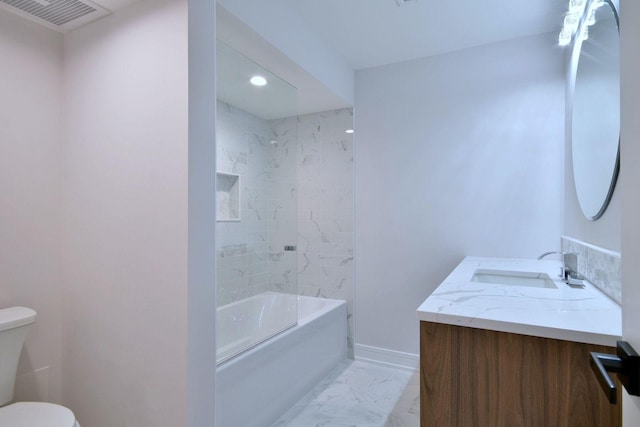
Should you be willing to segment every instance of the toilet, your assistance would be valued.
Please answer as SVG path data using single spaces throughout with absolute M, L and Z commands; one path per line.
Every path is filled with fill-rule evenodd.
M 20 402 L 9 404 L 13 399 L 16 374 L 21 351 L 30 326 L 35 322 L 36 314 L 34 310 L 23 307 L 0 309 L 0 360 L 3 360 L 0 364 L 0 426 L 23 427 L 80 427 L 72 411 L 62 406 L 50 403 L 32 402 Z

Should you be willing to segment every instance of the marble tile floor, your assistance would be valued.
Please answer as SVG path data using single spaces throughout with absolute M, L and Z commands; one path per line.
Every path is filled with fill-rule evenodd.
M 419 373 L 379 365 L 363 361 L 344 361 L 278 420 L 272 427 L 419 427 Z

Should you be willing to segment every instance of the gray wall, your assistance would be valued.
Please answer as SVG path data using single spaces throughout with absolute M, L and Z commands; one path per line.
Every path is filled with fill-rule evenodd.
M 61 292 L 62 278 L 60 248 L 60 232 L 62 185 L 62 136 L 61 111 L 63 96 L 62 85 L 62 62 L 63 40 L 61 35 L 9 13 L 0 12 L 0 51 L 3 59 L 0 68 L 0 178 L 0 308 L 21 305 L 36 309 L 38 317 L 27 338 L 18 372 L 15 399 L 61 402 L 61 359 L 62 337 Z
M 186 0 L 142 1 L 68 35 L 65 39 L 65 125 L 66 131 L 64 253 L 63 397 L 83 426 L 103 427 L 122 426 L 187 426 L 188 255 L 196 257 L 199 253 L 188 253 L 188 154 L 188 9 Z
M 356 74 L 356 193 L 356 344 L 412 353 L 418 353 L 418 325 L 415 309 L 466 255 L 517 257 L 534 257 L 544 251 L 558 249 L 563 228 L 564 106 L 564 59 L 556 46 L 556 33 L 484 46 L 439 56 L 360 71 Z
M 640 183 L 640 170 L 635 163 L 640 162 L 640 146 L 636 137 L 640 134 L 640 122 L 637 118 L 637 113 L 640 106 L 640 81 L 637 76 L 640 75 L 640 53 L 637 42 L 640 38 L 640 3 L 634 0 L 622 0 L 621 27 L 621 68 L 622 72 L 621 87 L 621 154 L 623 183 L 621 190 L 624 201 L 622 208 L 622 248 L 625 258 L 633 261 L 623 263 L 623 317 L 622 322 L 623 338 L 636 348 L 640 347 L 640 329 L 637 325 L 640 321 L 640 287 L 637 282 L 640 271 L 640 263 L 635 261 L 640 257 L 640 230 L 638 218 L 640 217 L 640 193 L 637 188 Z M 640 398 L 623 393 L 623 418 L 625 427 L 640 426 Z

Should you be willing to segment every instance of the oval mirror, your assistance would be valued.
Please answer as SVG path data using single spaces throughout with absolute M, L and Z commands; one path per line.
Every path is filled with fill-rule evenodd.
M 596 9 L 590 23 L 588 13 L 582 25 L 583 36 L 577 36 L 573 51 L 574 81 L 572 124 L 572 152 L 574 179 L 577 195 L 582 211 L 587 218 L 595 220 L 603 215 L 609 203 L 616 183 L 619 169 L 620 97 L 619 36 L 617 11 L 611 1 L 592 0 L 591 5 Z

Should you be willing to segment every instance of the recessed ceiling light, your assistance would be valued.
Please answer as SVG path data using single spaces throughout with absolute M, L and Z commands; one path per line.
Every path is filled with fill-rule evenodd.
M 254 85 L 255 86 L 264 86 L 267 84 L 267 80 L 263 77 L 259 75 L 255 75 L 250 79 L 250 83 Z
M 345 133 L 349 134 L 353 134 L 354 132 L 354 130 L 352 129 L 349 129 L 345 130 Z

